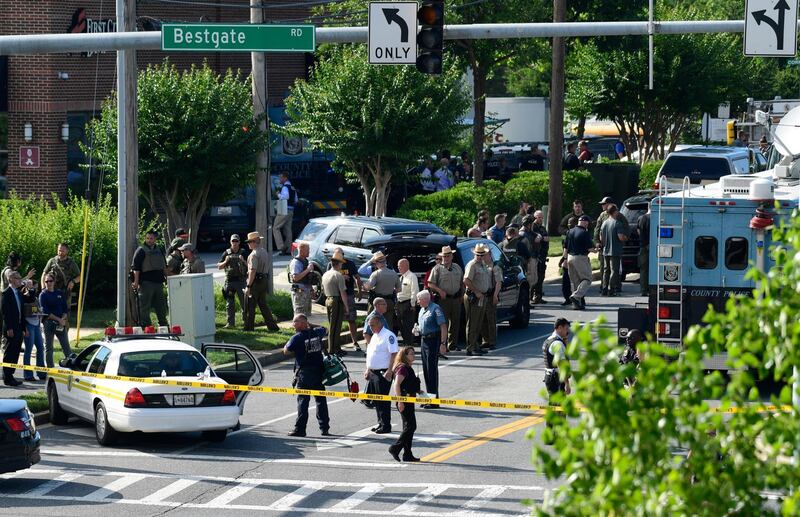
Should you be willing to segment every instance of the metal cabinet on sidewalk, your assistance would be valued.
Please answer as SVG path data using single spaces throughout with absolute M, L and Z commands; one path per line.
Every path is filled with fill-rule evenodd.
M 168 277 L 169 313 L 171 325 L 180 325 L 184 334 L 182 341 L 199 348 L 203 342 L 213 342 L 215 337 L 215 305 L 212 273 L 198 273 L 177 275 Z

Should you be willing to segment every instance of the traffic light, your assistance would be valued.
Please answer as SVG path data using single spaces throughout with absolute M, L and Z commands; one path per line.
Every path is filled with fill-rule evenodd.
M 420 27 L 417 37 L 417 49 L 418 47 L 416 66 L 419 71 L 426 74 L 441 74 L 442 70 L 444 16 L 444 0 L 422 0 L 417 15 Z
M 726 124 L 727 145 L 733 145 L 737 137 L 737 125 L 735 120 L 729 120 Z

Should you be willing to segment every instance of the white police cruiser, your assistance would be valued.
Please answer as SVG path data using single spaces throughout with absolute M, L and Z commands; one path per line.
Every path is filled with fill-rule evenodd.
M 128 327 L 105 329 L 106 338 L 61 361 L 59 366 L 70 371 L 49 376 L 47 386 L 51 422 L 55 425 L 65 425 L 71 415 L 94 423 L 97 442 L 109 446 L 119 438 L 120 433 L 135 432 L 202 432 L 203 437 L 211 441 L 223 441 L 229 429 L 237 426 L 247 393 L 221 389 L 155 384 L 132 380 L 116 380 L 91 377 L 86 373 L 93 373 L 147 379 L 218 384 L 260 385 L 264 376 L 260 364 L 245 346 L 230 344 L 204 344 L 200 351 L 178 340 L 182 330 L 178 326 L 141 329 Z

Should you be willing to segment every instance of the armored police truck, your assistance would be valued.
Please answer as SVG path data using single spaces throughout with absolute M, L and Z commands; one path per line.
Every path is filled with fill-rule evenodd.
M 753 174 L 723 176 L 719 182 L 706 185 L 694 185 L 687 176 L 679 188 L 673 183 L 663 183 L 656 198 L 652 202 L 652 230 L 650 236 L 650 289 L 647 303 L 619 310 L 619 338 L 624 339 L 630 329 L 636 328 L 651 334 L 656 341 L 666 346 L 680 349 L 689 326 L 700 323 L 709 306 L 714 310 L 723 311 L 728 298 L 737 295 L 751 295 L 754 282 L 745 276 L 752 266 L 767 272 L 774 265 L 769 252 L 772 242 L 772 228 L 789 219 L 798 202 L 800 194 L 800 107 L 787 114 L 771 131 L 775 145 L 783 157 L 773 169 Z M 708 369 L 727 370 L 727 354 L 717 354 L 704 365 Z

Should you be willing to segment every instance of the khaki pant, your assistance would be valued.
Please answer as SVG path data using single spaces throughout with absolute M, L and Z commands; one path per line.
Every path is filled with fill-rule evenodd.
M 483 319 L 483 325 L 481 329 L 482 346 L 487 347 L 495 347 L 497 343 L 497 320 L 496 315 L 497 307 L 489 297 L 487 297 L 486 302 L 485 315 Z
M 533 297 L 538 280 L 538 258 L 532 258 L 528 260 L 526 270 L 526 277 L 529 287 L 529 295 Z
M 339 352 L 340 348 L 338 343 L 345 314 L 343 301 L 341 297 L 326 297 L 326 303 L 327 315 L 329 324 L 328 343 L 328 353 L 333 354 Z
M 569 276 L 573 289 L 572 298 L 583 299 L 591 286 L 592 272 L 589 257 L 585 255 L 569 255 L 567 263 Z
M 464 299 L 464 305 L 467 317 L 466 333 L 467 345 L 467 351 L 474 352 L 479 351 L 479 338 L 481 329 L 483 326 L 488 302 L 485 296 L 482 300 L 470 301 L 469 296 L 465 294 Z
M 289 211 L 288 215 L 276 215 L 273 225 L 273 233 L 277 249 L 288 254 L 292 241 L 292 225 L 293 212 Z
M 452 351 L 458 347 L 460 327 L 460 322 L 462 302 L 461 297 L 454 298 L 449 296 L 440 300 L 438 304 L 441 308 L 447 321 L 448 327 L 448 349 Z
M 139 326 L 144 327 L 152 325 L 151 314 L 151 309 L 155 310 L 157 316 L 158 324 L 162 326 L 168 325 L 166 296 L 164 292 L 164 285 L 159 282 L 142 281 L 139 285 L 138 293 L 139 315 Z
M 279 330 L 277 323 L 267 303 L 267 278 L 261 278 L 254 281 L 252 286 L 246 299 L 244 330 L 254 330 L 256 308 L 259 308 L 266 325 L 269 330 L 275 331 Z

